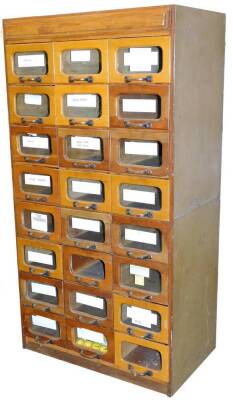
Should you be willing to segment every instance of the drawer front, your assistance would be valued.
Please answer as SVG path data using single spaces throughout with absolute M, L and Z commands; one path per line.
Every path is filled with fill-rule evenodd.
M 80 41 L 58 42 L 54 44 L 55 79 L 56 83 L 82 83 L 86 84 L 95 83 L 108 83 L 108 44 L 107 40 L 83 40 L 85 41 Z
M 112 363 L 114 362 L 114 336 L 113 332 L 108 329 L 102 327 L 96 326 L 91 326 L 87 324 L 67 319 L 66 321 L 67 327 L 67 342 L 68 348 L 75 351 L 82 357 L 91 360 L 98 360 L 98 362 L 104 361 Z
M 115 332 L 115 363 L 118 368 L 127 372 L 135 377 L 143 377 L 150 380 L 169 382 L 169 347 L 163 344 L 150 342 L 146 340 L 134 337 L 129 335 Z
M 103 326 L 111 328 L 113 327 L 113 310 L 111 293 L 101 291 L 97 288 L 81 288 L 79 285 L 65 282 L 64 284 L 65 296 L 65 312 L 67 317 L 74 319 L 86 324 L 91 325 Z
M 60 201 L 59 188 L 59 179 L 58 170 L 47 167 L 43 167 L 31 165 L 22 164 L 14 165 L 13 175 L 14 189 L 14 195 L 17 200 L 26 200 L 41 203 L 45 203 L 59 205 Z
M 62 247 L 58 245 L 41 241 L 36 241 L 32 239 L 24 239 L 17 237 L 17 243 L 18 265 L 20 271 L 29 272 L 34 275 L 37 276 L 49 277 L 59 279 L 63 279 L 62 252 Z
M 43 277 L 33 275 L 33 274 L 22 272 L 20 274 L 20 292 L 21 302 L 23 306 L 29 306 L 34 308 L 35 310 L 40 309 L 42 310 L 60 314 L 64 314 L 64 303 L 63 286 L 63 282 L 59 280 Z
M 10 122 L 11 124 L 36 125 L 55 125 L 55 115 L 54 92 L 54 88 L 47 86 L 11 86 L 8 88 L 9 100 L 9 108 Z
M 22 318 L 23 332 L 25 336 L 32 338 L 39 344 L 48 344 L 52 345 L 53 344 L 59 346 L 66 347 L 66 326 L 64 317 L 47 311 L 37 310 L 33 308 L 29 307 L 22 307 Z
M 81 210 L 85 210 L 107 212 L 111 212 L 111 176 L 103 173 L 83 172 L 72 170 L 66 170 L 62 169 L 60 172 L 61 205 L 65 207 L 72 207 Z
M 135 261 L 129 258 L 114 256 L 113 259 L 114 283 L 114 288 L 115 292 L 128 296 L 129 298 L 156 303 L 167 305 L 168 303 L 168 275 L 167 266 L 163 264 L 150 262 L 148 266 L 148 261 L 138 260 Z
M 66 209 L 61 209 L 62 223 L 62 239 L 63 243 L 68 245 L 75 246 L 82 249 L 87 250 L 96 250 L 102 252 L 111 252 L 111 221 L 112 223 L 111 215 L 107 214 L 85 211 L 78 211 Z
M 71 168 L 98 170 L 108 171 L 109 169 L 110 152 L 109 133 L 107 130 L 99 129 L 84 131 L 78 128 L 60 128 L 58 131 L 59 136 L 60 166 Z
M 151 341 L 155 341 L 167 344 L 168 342 L 168 307 L 156 304 L 154 304 L 117 295 L 114 295 L 114 329 L 131 335 L 137 337 Z
M 127 83 L 136 82 L 140 84 L 151 83 L 169 83 L 171 80 L 171 41 L 170 37 L 162 36 L 161 37 L 127 38 L 110 40 L 109 59 L 114 60 L 110 65 L 110 82 L 121 83 Z
M 131 215 L 140 218 L 145 218 L 163 220 L 169 220 L 170 212 L 170 183 L 168 180 L 162 179 L 149 178 L 114 175 L 112 178 L 112 199 L 115 199 L 112 203 L 112 211 L 114 214 L 127 215 Z
M 112 291 L 112 276 L 113 272 L 112 267 L 112 256 L 108 254 L 78 249 L 77 248 L 64 246 L 63 251 L 63 259 L 64 279 L 68 281 L 75 282 L 81 286 L 90 287 L 95 287 L 103 290 Z
M 108 90 L 107 85 L 62 85 L 56 87 L 56 124 L 61 125 L 74 127 L 77 126 L 88 127 L 92 126 L 97 127 L 109 127 L 108 102 Z
M 128 85 L 112 85 L 110 88 L 110 126 L 120 128 L 131 128 L 135 129 L 142 128 L 146 130 L 155 129 L 165 130 L 169 128 L 169 102 L 170 92 L 169 85 L 142 85 L 140 88 L 139 85 Z
M 170 240 L 169 233 L 169 224 L 151 220 L 140 220 L 140 218 L 113 216 L 112 233 L 112 248 L 114 253 L 121 256 L 126 256 L 133 260 L 144 260 L 150 262 L 150 261 L 161 262 L 168 262 L 168 249 Z
M 10 128 L 11 138 L 11 145 L 13 161 L 16 162 L 25 162 L 29 164 L 45 165 L 58 166 L 58 141 L 56 132 L 55 128 L 48 127 L 32 126 L 15 126 Z
M 20 44 L 6 45 L 6 57 L 7 79 L 7 83 L 35 84 L 46 83 L 52 83 L 54 79 L 53 74 L 53 45 L 50 43 L 31 43 L 29 44 Z
M 118 173 L 123 173 L 140 175 L 145 176 L 156 176 L 167 177 L 170 171 L 169 164 L 169 137 L 168 133 L 155 132 L 147 132 L 145 136 L 144 130 L 138 130 L 130 131 L 127 129 L 122 129 L 120 130 L 110 132 L 111 144 L 111 171 Z
M 61 224 L 60 209 L 54 206 L 43 205 L 26 202 L 17 202 L 15 212 L 16 225 L 16 229 L 17 235 L 25 237 L 35 238 L 44 240 L 48 240 L 54 242 L 59 242 L 61 238 L 61 232 L 60 234 Z

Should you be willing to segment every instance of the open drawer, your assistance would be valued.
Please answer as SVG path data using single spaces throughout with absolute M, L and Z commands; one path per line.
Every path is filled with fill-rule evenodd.
M 63 249 L 63 261 L 64 279 L 68 281 L 75 282 L 81 286 L 92 287 L 96 287 L 103 290 L 112 291 L 112 256 L 108 254 L 78 249 L 77 248 L 64 246 Z

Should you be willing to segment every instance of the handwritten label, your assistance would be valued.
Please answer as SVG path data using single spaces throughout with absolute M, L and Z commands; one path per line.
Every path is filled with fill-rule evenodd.
M 46 137 L 27 136 L 22 136 L 22 143 L 23 147 L 27 148 L 44 149 L 49 149 L 49 139 Z
M 99 138 L 87 137 L 78 136 L 74 136 L 72 137 L 71 138 L 71 148 L 78 149 L 101 150 L 101 142 Z
M 29 54 L 25 55 L 18 55 L 18 67 L 27 67 L 25 68 L 32 67 L 41 67 L 45 66 L 45 55 L 43 54 Z
M 96 108 L 97 102 L 97 96 L 93 94 L 68 94 L 67 97 L 67 106 L 69 107 L 88 108 Z
M 42 186 L 47 187 L 51 187 L 51 177 L 46 175 L 28 174 L 24 174 L 24 180 L 26 185 Z
M 31 214 L 31 227 L 32 229 L 41 231 L 46 232 L 48 231 L 48 219 L 47 215 L 37 213 L 33 212 Z

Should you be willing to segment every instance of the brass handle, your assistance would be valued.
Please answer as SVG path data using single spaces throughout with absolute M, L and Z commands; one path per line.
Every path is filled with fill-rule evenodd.
M 78 78 L 74 76 L 70 76 L 68 77 L 69 83 L 82 82 L 91 83 L 93 82 L 93 78 L 92 76 L 88 76 L 83 78 Z
M 37 273 L 35 272 L 35 268 L 29 267 L 29 272 L 43 277 L 48 277 L 50 276 L 50 272 L 48 271 L 43 272 L 41 273 Z
M 34 303 L 32 303 L 31 306 L 33 308 L 41 310 L 47 312 L 51 312 L 51 311 L 50 307 L 44 307 Z
M 39 76 L 32 78 L 26 78 L 22 76 L 20 77 L 19 78 L 20 83 L 29 82 L 34 82 L 38 83 L 42 82 L 42 78 Z
M 98 320 L 95 319 L 91 319 L 87 317 L 86 318 L 83 316 L 78 316 L 79 321 L 83 323 L 85 323 L 91 325 L 99 325 L 99 324 Z
M 137 372 L 132 365 L 129 364 L 128 366 L 128 370 L 132 376 L 137 377 L 143 377 L 147 376 L 151 377 L 153 374 L 153 372 L 149 370 L 144 371 L 146 372 L 141 373 Z
M 142 336 L 138 336 L 134 334 L 134 332 L 132 328 L 128 328 L 127 331 L 128 334 L 135 337 L 141 338 L 147 340 L 153 340 L 153 335 L 150 333 L 148 333 Z
M 32 195 L 25 195 L 25 199 L 30 201 L 41 202 L 47 202 L 47 198 L 45 197 L 35 197 Z
M 127 168 L 126 172 L 130 174 L 135 174 L 140 175 L 138 174 L 145 175 L 150 175 L 152 174 L 152 170 L 147 169 L 141 170 L 136 170 L 135 168 L 135 170 L 128 168 Z
M 145 81 L 146 82 L 151 82 L 153 81 L 153 77 L 150 75 L 146 75 L 148 76 L 138 78 L 134 78 L 129 76 L 125 76 L 125 82 L 128 83 L 136 81 L 139 82 L 137 81 L 141 82 Z
M 73 167 L 80 168 L 94 169 L 96 168 L 96 164 L 83 164 L 75 162 L 73 162 L 72 165 Z
M 78 247 L 82 249 L 89 250 L 96 250 L 96 246 L 95 244 L 89 245 L 86 246 L 81 244 L 81 243 L 77 241 L 76 243 L 75 241 L 75 245 Z
M 82 121 L 76 121 L 73 119 L 69 119 L 69 125 L 73 125 L 71 126 L 78 125 L 82 125 L 93 126 L 93 122 L 92 120 Z
M 34 159 L 28 157 L 24 157 L 24 161 L 26 162 L 33 163 L 44 163 L 45 161 L 45 159 L 44 158 Z
M 49 240 L 49 235 L 39 235 L 38 233 L 30 232 L 32 231 L 27 231 L 28 235 L 28 236 L 33 237 L 39 239 Z
M 74 201 L 73 203 L 73 207 L 83 210 L 96 210 L 97 208 L 96 204 L 94 203 L 90 204 L 92 205 L 83 206 L 79 206 L 79 202 L 78 201 Z
M 152 218 L 153 216 L 153 214 L 152 213 L 148 211 L 143 213 L 144 214 L 133 214 L 132 210 L 130 209 L 126 209 L 126 214 L 129 215 L 141 218 Z
M 130 128 L 128 127 L 139 128 L 147 128 L 147 129 L 152 127 L 152 126 L 151 122 L 136 123 L 132 123 L 132 122 L 124 120 L 124 123 L 125 127 Z
M 24 118 L 21 118 L 21 123 L 24 124 L 31 124 L 31 123 L 35 124 L 33 123 L 37 124 L 41 124 L 43 123 L 43 119 L 41 118 L 40 118 L 33 120 L 28 120 Z
M 87 354 L 85 350 L 83 349 L 81 349 L 79 353 L 82 357 L 89 359 L 99 359 L 100 357 L 100 355 L 96 354 L 90 355 L 92 354 Z
M 138 256 L 133 253 L 129 251 L 127 252 L 127 256 L 132 258 L 144 260 L 151 260 L 152 258 L 152 256 L 150 255 L 146 255 Z
M 53 344 L 53 341 L 51 339 L 45 340 L 44 340 L 40 337 L 39 336 L 35 336 L 34 339 L 35 342 L 40 346 L 48 344 Z
M 97 287 L 99 286 L 99 282 L 94 280 L 94 281 L 89 283 L 82 280 L 81 278 L 77 277 L 75 278 L 76 282 L 77 282 L 81 285 L 87 287 Z
M 137 296 L 132 292 L 134 291 L 128 291 L 128 296 L 131 298 L 138 300 L 151 300 L 152 298 L 152 296 L 151 295 L 147 295 Z

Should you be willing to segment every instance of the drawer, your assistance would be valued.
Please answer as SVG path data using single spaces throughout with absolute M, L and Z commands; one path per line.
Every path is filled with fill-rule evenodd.
M 117 295 L 114 295 L 113 304 L 114 302 L 114 330 L 123 332 L 135 337 L 143 338 L 149 341 L 155 341 L 167 344 L 168 342 L 168 330 L 169 326 L 168 319 L 168 307 L 156 304 L 154 304 Z
M 9 103 L 9 115 L 10 123 L 13 124 L 34 125 L 32 124 L 55 125 L 55 116 L 54 93 L 54 88 L 47 86 L 11 86 L 8 87 Z
M 109 136 L 109 132 L 100 128 L 96 129 L 85 130 L 78 128 L 61 128 L 57 130 L 59 135 L 60 166 L 70 168 L 104 170 L 109 170 L 110 151 Z
M 135 377 L 143 377 L 146 379 L 160 381 L 169 382 L 169 347 L 166 345 L 158 343 L 148 342 L 147 340 L 138 338 L 125 334 L 115 332 L 115 365 L 120 369 L 127 372 Z
M 164 177 L 168 176 L 170 171 L 169 164 L 169 135 L 165 132 L 147 132 L 145 136 L 145 130 L 138 130 L 130 131 L 127 129 L 122 129 L 117 131 L 111 131 L 110 135 L 111 139 L 111 171 L 118 173 L 123 173 L 147 176 L 159 176 Z
M 15 210 L 16 228 L 17 235 L 22 236 L 27 236 L 33 238 L 48 240 L 55 242 L 59 242 L 60 240 L 61 219 L 60 214 L 60 209 L 54 206 L 36 204 L 29 202 L 17 202 Z
M 37 276 L 29 273 L 21 272 L 20 275 L 20 290 L 21 304 L 24 306 L 29 306 L 35 309 L 42 309 L 42 310 L 60 314 L 64 314 L 64 303 L 63 286 L 63 282 L 60 280 Z
M 141 86 L 133 84 L 129 85 L 124 84 L 118 85 L 111 85 L 110 90 L 110 126 L 120 128 L 133 128 L 156 129 L 165 130 L 169 128 L 169 100 L 170 92 L 169 85 L 162 84 L 152 85 L 143 85 Z
M 67 319 L 66 321 L 67 329 L 67 344 L 68 348 L 77 352 L 82 357 L 91 360 L 98 360 L 98 362 L 105 361 L 110 363 L 114 363 L 114 334 L 111 330 L 98 326 L 93 326 L 75 321 Z
M 108 44 L 107 40 L 86 40 L 82 41 L 55 42 L 54 47 L 55 77 L 57 83 L 98 83 L 108 83 Z
M 17 237 L 17 242 L 18 264 L 20 271 L 29 272 L 34 275 L 37 275 L 59 279 L 63 279 L 62 252 L 62 247 L 58 245 L 32 239 L 25 239 Z
M 63 251 L 63 261 L 64 279 L 68 281 L 75 282 L 81 286 L 92 287 L 96 287 L 103 290 L 107 290 L 112 291 L 112 256 L 108 254 L 78 249 L 77 248 L 64 246 Z
M 102 252 L 111 252 L 111 224 L 112 220 L 111 215 L 102 213 L 91 212 L 87 211 L 80 211 L 65 209 L 61 209 L 62 221 L 62 242 L 65 244 L 72 245 L 85 250 L 96 250 Z
M 89 126 L 100 127 L 109 127 L 108 102 L 108 89 L 107 85 L 87 85 L 83 84 L 81 85 L 64 85 L 56 86 L 56 124 L 61 125 L 89 127 Z
M 66 170 L 62 169 L 60 172 L 61 205 L 65 207 L 73 207 L 79 210 L 85 210 L 107 212 L 111 212 L 111 177 L 109 174 L 88 172 L 83 172 L 72 170 Z
M 64 317 L 47 311 L 37 310 L 33 308 L 29 307 L 22 307 L 22 318 L 23 332 L 26 336 L 34 339 L 37 343 L 42 345 L 47 344 L 61 346 L 66 347 L 66 326 Z
M 42 166 L 21 164 L 15 164 L 13 170 L 13 174 L 14 190 L 15 198 L 19 200 L 27 200 L 40 203 L 45 203 L 59 205 L 60 201 L 59 190 L 59 171 L 55 169 L 47 167 Z
M 118 175 L 112 175 L 112 199 L 115 199 L 112 203 L 112 211 L 114 214 L 127 215 L 131 215 L 140 218 L 144 218 L 164 220 L 169 220 L 170 212 L 170 184 L 169 180 L 162 179 L 138 177 Z
M 168 303 L 168 275 L 167 266 L 163 264 L 152 262 L 141 260 L 133 261 L 131 258 L 114 256 L 113 259 L 114 283 L 114 291 L 127 296 L 133 299 L 147 301 L 167 305 Z
M 55 128 L 50 127 L 32 126 L 11 126 L 11 145 L 13 161 L 16 162 L 26 162 L 29 164 L 40 164 L 52 166 L 58 166 L 58 140 Z
M 97 325 L 112 328 L 113 322 L 113 310 L 111 293 L 101 291 L 97 288 L 82 288 L 78 285 L 74 283 L 70 283 L 64 282 L 65 298 L 65 309 L 66 317 L 77 320 L 83 323 L 90 325 Z
M 112 231 L 112 248 L 114 253 L 121 256 L 127 256 L 133 260 L 144 260 L 149 262 L 153 261 L 158 262 L 168 262 L 168 248 L 170 240 L 169 233 L 169 224 L 162 222 L 151 220 L 142 220 L 133 217 L 113 216 Z
M 130 38 L 114 39 L 110 40 L 109 57 L 110 60 L 115 60 L 110 65 L 110 82 L 121 83 L 129 83 L 133 82 L 144 83 L 169 83 L 171 80 L 171 37 L 162 36 L 160 37 L 152 37 Z
M 26 44 L 18 44 L 6 45 L 6 58 L 7 80 L 8 83 L 27 83 L 33 84 L 46 83 L 52 83 L 54 79 L 53 78 L 53 45 L 50 43 L 30 43 Z

